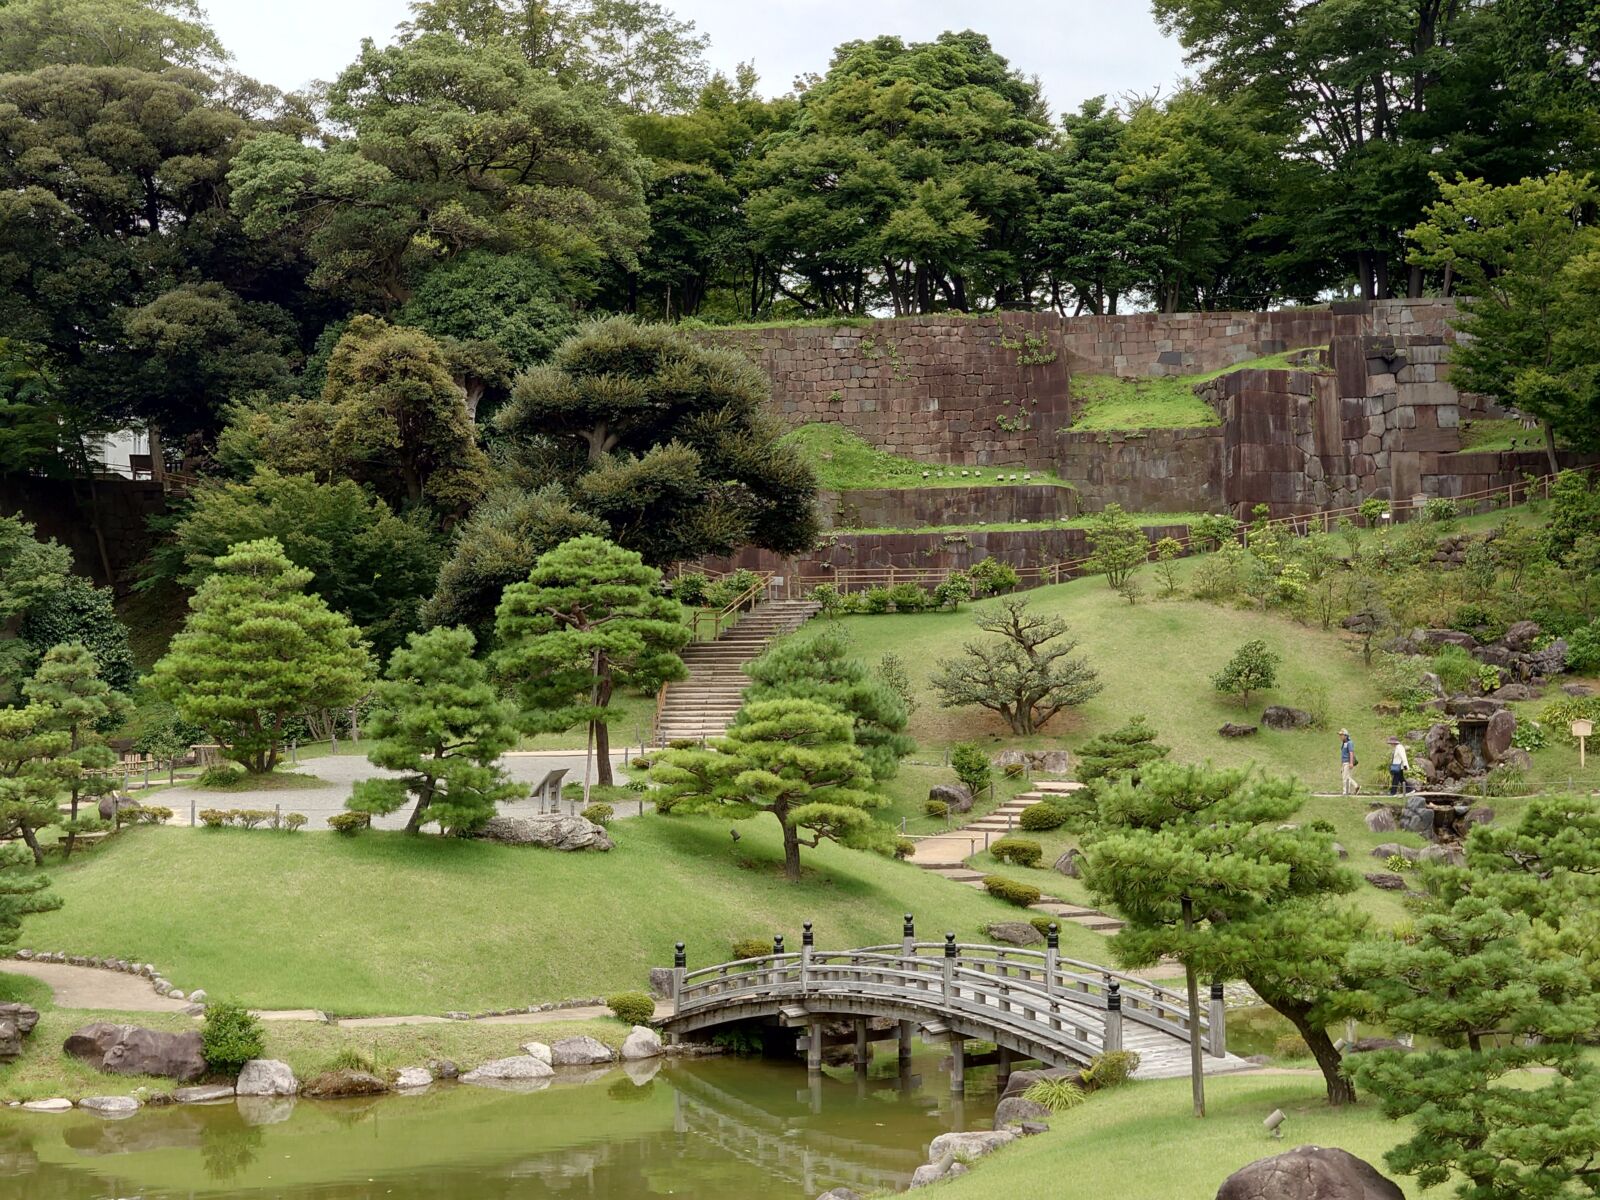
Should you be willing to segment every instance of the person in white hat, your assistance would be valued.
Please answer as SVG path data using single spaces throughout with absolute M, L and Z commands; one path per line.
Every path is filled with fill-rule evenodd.
M 1358 764 L 1352 739 L 1347 729 L 1340 729 L 1340 753 L 1342 794 L 1346 796 L 1360 793 L 1360 786 L 1354 775 L 1354 769 Z

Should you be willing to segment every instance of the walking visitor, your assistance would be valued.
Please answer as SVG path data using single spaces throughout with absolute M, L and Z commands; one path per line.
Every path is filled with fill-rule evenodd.
M 1405 746 L 1398 737 L 1391 737 L 1387 740 L 1393 747 L 1390 769 L 1391 781 L 1389 795 L 1403 794 L 1407 790 L 1406 773 L 1409 769 L 1409 760 Z
M 1340 757 L 1342 794 L 1347 796 L 1359 793 L 1360 787 L 1353 773 L 1358 761 L 1355 755 L 1353 742 L 1347 729 L 1340 729 Z

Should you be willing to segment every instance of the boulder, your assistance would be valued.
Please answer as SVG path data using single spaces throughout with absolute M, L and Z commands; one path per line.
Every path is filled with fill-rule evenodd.
M 1367 828 L 1374 833 L 1390 832 L 1398 830 L 1398 822 L 1394 811 L 1387 807 L 1371 810 L 1366 814 L 1364 820 Z
M 553 1069 L 547 1064 L 530 1056 L 523 1055 L 489 1061 L 460 1076 L 462 1083 L 475 1083 L 517 1081 L 529 1081 L 547 1079 L 554 1074 Z
M 815 1200 L 862 1200 L 861 1195 L 848 1188 L 843 1187 L 833 1189 L 818 1196 Z
M 1022 921 L 1002 921 L 989 923 L 984 927 L 986 935 L 996 942 L 1021 947 L 1043 944 L 1045 937 L 1030 923 Z
M 1467 812 L 1466 820 L 1469 824 L 1480 825 L 1488 825 L 1493 822 L 1495 815 L 1495 810 L 1488 806 L 1475 806 Z
M 330 1099 L 371 1096 L 385 1094 L 390 1090 L 388 1084 L 377 1076 L 365 1071 L 343 1068 L 324 1072 L 306 1084 L 301 1093 L 309 1098 Z
M 991 762 L 994 767 L 1001 770 L 1009 766 L 1027 766 L 1027 756 L 1023 751 L 1014 749 L 1005 749 L 993 756 Z
M 1501 645 L 1516 653 L 1525 653 L 1531 650 L 1541 631 L 1540 627 L 1536 622 L 1529 620 L 1523 620 L 1512 623 L 1499 640 Z
M 971 1131 L 947 1133 L 935 1137 L 930 1144 L 928 1156 L 930 1163 L 935 1162 L 947 1155 L 964 1160 L 968 1160 L 986 1155 L 1016 1140 L 1016 1135 L 1008 1131 L 996 1130 L 992 1131 Z
M 651 995 L 658 999 L 666 999 L 671 997 L 674 980 L 674 969 L 665 967 L 651 967 L 648 974 L 649 988 Z
M 436 1059 L 428 1061 L 427 1068 L 435 1078 L 443 1080 L 453 1080 L 458 1078 L 461 1073 L 458 1065 L 453 1060 L 443 1059 Z
M 1563 684 L 1560 689 L 1565 695 L 1581 698 L 1591 696 L 1595 694 L 1594 688 L 1587 684 L 1574 682 Z
M 1048 1069 L 1028 1069 L 1011 1072 L 1001 1099 L 1021 1096 L 1032 1084 L 1038 1081 L 1048 1079 L 1067 1078 L 1075 1080 L 1079 1078 L 1080 1072 L 1073 1069 L 1046 1068 Z
M 496 816 L 485 823 L 478 837 L 511 845 L 529 845 L 563 851 L 597 850 L 608 851 L 615 847 L 604 828 L 579 816 L 554 814 L 526 817 Z
M 1444 845 L 1437 844 L 1426 847 L 1421 852 L 1417 861 L 1444 864 L 1463 868 L 1467 864 L 1464 851 L 1459 844 Z
M 79 1099 L 77 1107 L 107 1117 L 120 1117 L 132 1115 L 141 1107 L 140 1102 L 132 1096 L 100 1096 Z
M 1384 861 L 1393 856 L 1397 855 L 1411 862 L 1417 861 L 1421 855 L 1417 849 L 1396 843 L 1382 843 L 1372 849 L 1371 857 Z
M 1430 629 L 1420 631 L 1420 637 L 1414 633 L 1413 638 L 1425 645 L 1456 645 L 1468 650 L 1476 648 L 1479 643 L 1473 635 L 1460 631 L 1448 629 Z
M 1217 1191 L 1216 1200 L 1405 1200 L 1403 1191 L 1369 1164 L 1342 1149 L 1302 1146 L 1290 1151 L 1251 1163 L 1228 1177 Z
M 1074 847 L 1067 850 L 1053 863 L 1053 869 L 1058 873 L 1070 878 L 1080 878 L 1081 871 L 1080 864 L 1082 857 L 1081 851 Z
M 299 1090 L 298 1083 L 291 1069 L 287 1064 L 277 1060 L 257 1060 L 246 1061 L 240 1072 L 235 1085 L 236 1094 L 240 1096 L 273 1097 L 296 1096 Z
M 941 784 L 931 787 L 928 794 L 928 801 L 944 803 L 951 813 L 966 813 L 973 807 L 974 799 L 971 792 L 964 784 Z
M 1501 762 L 1512 746 L 1512 739 L 1515 733 L 1517 721 L 1514 713 L 1505 710 L 1494 713 L 1488 723 L 1484 736 L 1484 748 L 1485 758 L 1491 766 Z
M 1029 752 L 1036 771 L 1048 775 L 1065 775 L 1071 768 L 1071 757 L 1068 751 L 1058 749 L 1053 750 Z
M 63 1048 L 66 1053 L 92 1063 L 104 1072 L 126 1075 L 148 1075 L 190 1081 L 200 1078 L 207 1071 L 200 1032 L 167 1033 L 130 1025 L 97 1022 L 77 1030 L 66 1039 Z
M 1264 709 L 1260 723 L 1276 730 L 1288 730 L 1308 728 L 1315 724 L 1315 719 L 1311 713 L 1287 706 L 1273 705 Z
M 616 1057 L 609 1047 L 592 1037 L 582 1036 L 561 1039 L 551 1045 L 551 1061 L 554 1066 L 585 1066 L 612 1062 Z
M 1229 738 L 1240 738 L 1255 735 L 1258 731 L 1257 726 L 1228 722 L 1219 727 L 1218 735 Z
M 551 1047 L 544 1043 L 535 1041 L 521 1045 L 525 1054 L 537 1059 L 547 1065 L 553 1065 L 553 1059 Z
M 1402 891 L 1406 889 L 1406 884 L 1404 878 L 1397 874 L 1382 872 L 1366 873 L 1365 878 L 1369 884 L 1382 890 Z
M 1434 835 L 1435 814 L 1420 795 L 1411 795 L 1406 797 L 1399 819 L 1400 828 L 1405 831 L 1418 834 L 1431 840 Z
M 42 1100 L 30 1101 L 22 1103 L 21 1108 L 25 1111 L 35 1112 L 58 1113 L 70 1111 L 73 1106 L 70 1100 L 62 1098 L 51 1098 Z
M 175 1089 L 171 1096 L 175 1102 L 188 1104 L 211 1103 L 232 1100 L 236 1094 L 233 1085 L 201 1085 Z
M 37 1023 L 39 1014 L 32 1006 L 16 1002 L 0 1003 L 0 1061 L 11 1061 L 20 1056 L 23 1049 L 23 1038 L 32 1031 Z
M 1432 672 L 1424 672 L 1419 678 L 1419 685 L 1430 698 L 1443 698 L 1446 694 L 1439 676 Z
M 1536 700 L 1540 695 L 1540 690 L 1532 685 L 1513 683 L 1501 687 L 1490 693 L 1492 698 L 1506 702 L 1520 702 Z
M 133 798 L 120 794 L 112 793 L 101 797 L 98 802 L 97 810 L 100 820 L 109 821 L 114 821 L 119 811 L 137 806 Z
M 1366 1037 L 1357 1039 L 1345 1047 L 1345 1053 L 1370 1053 L 1384 1051 L 1397 1051 L 1407 1053 L 1411 1052 L 1413 1048 L 1393 1038 L 1375 1037 Z
M 1013 1096 L 1001 1100 L 996 1109 L 993 1124 L 994 1130 L 1003 1130 L 1010 1126 L 1019 1126 L 1025 1121 L 1045 1120 L 1051 1115 L 1050 1110 L 1043 1105 L 1019 1096 Z
M 654 1030 L 644 1026 L 635 1025 L 621 1046 L 620 1057 L 625 1061 L 635 1061 L 660 1057 L 665 1052 L 659 1036 Z
M 1531 754 L 1525 750 L 1514 746 L 1502 756 L 1499 765 L 1513 767 L 1523 770 L 1531 769 L 1533 764 Z
M 1332 848 L 1339 859 L 1348 859 L 1349 853 L 1346 846 L 1336 841 L 1332 843 Z
M 430 1086 L 434 1082 L 434 1077 L 430 1071 L 421 1067 L 407 1067 L 399 1069 L 396 1073 L 394 1081 L 394 1088 L 398 1091 L 413 1091 Z
M 1446 701 L 1445 711 L 1453 716 L 1472 719 L 1487 720 L 1497 712 L 1505 710 L 1505 703 L 1490 697 L 1478 696 L 1469 696 L 1463 693 L 1453 696 Z

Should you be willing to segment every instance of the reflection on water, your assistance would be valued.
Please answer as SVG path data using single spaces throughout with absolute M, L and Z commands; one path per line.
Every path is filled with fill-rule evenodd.
M 126 1119 L 106 1120 L 78 1111 L 59 1116 L 0 1111 L 0 1200 L 103 1200 L 110 1197 L 175 1198 L 246 1196 L 326 1200 L 580 1196 L 614 1200 L 673 1195 L 701 1200 L 808 1200 L 835 1186 L 852 1186 L 861 1191 L 904 1188 L 934 1135 L 951 1129 L 986 1127 L 994 1107 L 993 1072 L 969 1072 L 965 1099 L 952 1098 L 936 1057 L 921 1057 L 904 1073 L 891 1058 L 864 1074 L 836 1068 L 811 1079 L 795 1064 L 721 1059 L 630 1065 L 561 1078 L 552 1086 L 515 1091 L 440 1084 L 419 1095 L 333 1102 L 246 1099 L 214 1105 L 146 1109 Z

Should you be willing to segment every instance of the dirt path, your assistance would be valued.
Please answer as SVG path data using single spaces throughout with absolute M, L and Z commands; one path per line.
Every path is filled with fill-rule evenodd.
M 139 1012 L 182 1012 L 190 1002 L 157 995 L 148 979 L 115 971 L 55 963 L 45 963 L 7 959 L 0 963 L 0 972 L 22 975 L 42 981 L 51 988 L 55 1005 L 62 1008 Z

